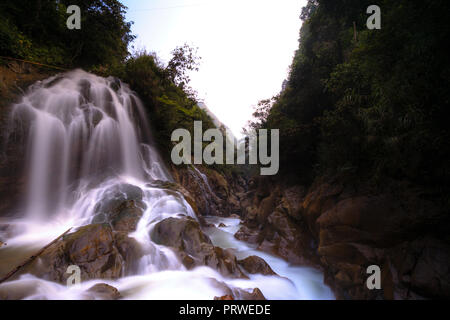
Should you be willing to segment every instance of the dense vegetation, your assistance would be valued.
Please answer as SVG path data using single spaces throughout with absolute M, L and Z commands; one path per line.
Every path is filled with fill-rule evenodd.
M 149 111 L 151 121 L 155 130 L 159 145 L 164 149 L 166 155 L 170 155 L 170 150 L 172 146 L 171 137 L 172 132 L 178 128 L 184 128 L 190 131 L 193 138 L 193 129 L 194 121 L 202 121 L 204 130 L 210 128 L 214 127 L 212 120 L 203 109 L 199 107 L 195 95 L 188 85 L 189 81 L 185 75 L 187 70 L 191 69 L 196 63 L 196 57 L 191 54 L 192 48 L 184 46 L 175 49 L 173 57 L 165 68 L 154 54 L 143 53 L 137 54 L 130 58 L 123 64 L 114 68 L 111 73 L 121 79 L 140 95 Z
M 96 65 L 109 65 L 122 62 L 128 56 L 128 46 L 134 38 L 130 31 L 131 23 L 125 21 L 125 8 L 118 0 L 31 0 L 0 1 L 0 55 L 71 68 L 72 67 L 90 67 Z M 69 5 L 78 5 L 81 10 L 81 29 L 68 30 L 66 22 L 70 15 L 66 11 Z
M 373 2 L 364 0 L 310 0 L 300 15 L 304 22 L 300 35 L 300 44 L 292 65 L 286 89 L 278 96 L 261 102 L 256 113 L 258 119 L 252 127 L 280 128 L 281 176 L 295 177 L 304 183 L 311 183 L 317 176 L 340 173 L 353 174 L 376 182 L 388 178 L 430 185 L 447 185 L 450 178 L 450 170 L 446 162 L 450 155 L 449 132 L 444 113 L 449 103 L 449 88 L 450 69 L 445 47 L 450 34 L 446 16 L 450 3 L 442 0 L 420 1 L 403 1 L 383 0 L 378 3 L 382 11 L 382 30 L 368 30 L 366 8 Z M 197 58 L 192 48 L 184 46 L 174 49 L 172 60 L 165 66 L 160 63 L 155 55 L 143 53 L 130 57 L 128 49 L 134 37 L 130 32 L 131 23 L 125 20 L 125 7 L 117 0 L 31 0 L 0 1 L 0 56 L 18 58 L 70 68 L 81 67 L 105 76 L 114 75 L 124 80 L 140 95 L 149 111 L 160 145 L 167 150 L 171 147 L 170 134 L 176 128 L 192 129 L 193 120 L 202 120 L 205 128 L 213 127 L 211 119 L 198 105 L 193 92 L 189 87 L 189 72 L 198 69 Z M 82 12 L 81 30 L 67 30 L 67 6 L 72 4 L 80 5 Z
M 130 85 L 131 89 L 137 92 L 143 100 L 153 126 L 156 138 L 165 156 L 169 155 L 172 147 L 171 134 L 177 128 L 189 129 L 193 137 L 193 125 L 195 120 L 203 121 L 203 130 L 214 127 L 212 119 L 197 103 L 196 93 L 189 85 L 189 73 L 198 70 L 200 57 L 196 56 L 196 49 L 185 45 L 175 48 L 172 53 L 172 59 L 164 66 L 156 55 L 143 52 L 130 54 L 128 50 L 134 38 L 130 31 L 131 23 L 125 20 L 126 7 L 117 0 L 73 0 L 68 1 L 50 0 L 12 0 L 0 2 L 0 56 L 29 60 L 35 62 L 70 68 L 82 68 L 106 77 L 113 75 Z M 78 5 L 81 10 L 81 30 L 69 30 L 66 24 L 67 18 L 71 15 L 66 12 L 69 5 Z
M 444 13 L 450 10 L 450 2 L 441 0 L 423 1 L 402 1 L 384 0 L 377 3 L 381 9 L 381 30 L 369 30 L 366 26 L 366 9 L 374 1 L 348 0 L 343 1 L 321 0 L 310 0 L 301 15 L 304 23 L 300 32 L 300 44 L 292 65 L 287 87 L 279 96 L 261 102 L 256 113 L 258 120 L 251 124 L 255 127 L 280 128 L 281 160 L 280 170 L 309 184 L 315 177 L 325 175 L 348 174 L 375 182 L 390 180 L 405 180 L 423 185 L 446 186 L 450 181 L 449 155 L 449 127 L 444 115 L 449 106 L 449 93 L 450 65 L 445 48 L 450 35 L 448 16 Z M 354 23 L 357 27 L 355 40 Z

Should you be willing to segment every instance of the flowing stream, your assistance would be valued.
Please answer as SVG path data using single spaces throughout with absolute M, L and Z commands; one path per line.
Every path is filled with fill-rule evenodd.
M 250 275 L 248 280 L 226 278 L 207 266 L 187 271 L 171 249 L 154 243 L 149 235 L 153 227 L 161 220 L 182 215 L 197 219 L 194 212 L 181 194 L 158 187 L 155 181 L 173 181 L 152 142 L 151 132 L 141 101 L 127 86 L 114 78 L 103 78 L 78 70 L 35 83 L 13 109 L 11 116 L 11 132 L 22 131 L 26 136 L 26 166 L 29 178 L 22 214 L 6 222 L 15 227 L 7 239 L 8 246 L 0 248 L 0 274 L 4 274 L 11 268 L 71 227 L 77 227 L 90 224 L 95 218 L 97 205 L 125 186 L 133 186 L 141 189 L 146 209 L 135 231 L 130 236 L 138 241 L 144 253 L 138 262 L 138 267 L 135 273 L 116 280 L 92 280 L 70 287 L 41 279 L 29 274 L 0 285 L 0 290 L 21 291 L 26 299 L 84 299 L 86 290 L 98 283 L 107 283 L 117 288 L 124 299 L 211 299 L 225 294 L 224 289 L 217 285 L 217 281 L 225 283 L 231 288 L 242 288 L 248 291 L 258 287 L 267 299 L 334 299 L 331 290 L 323 284 L 323 274 L 311 268 L 291 266 L 281 259 L 259 251 L 248 244 L 237 240 L 233 236 L 239 227 L 240 220 L 214 217 L 207 217 L 207 221 L 217 226 L 205 229 L 215 246 L 234 249 L 238 260 L 251 255 L 262 256 L 279 276 Z M 197 172 L 209 187 L 206 177 Z M 216 227 L 223 222 L 227 227 L 222 228 Z

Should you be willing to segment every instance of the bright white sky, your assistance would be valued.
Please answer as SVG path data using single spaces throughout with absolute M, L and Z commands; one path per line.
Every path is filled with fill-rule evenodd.
M 127 0 L 121 1 L 128 7 L 127 20 L 135 22 L 131 30 L 137 37 L 134 44 L 137 49 L 145 49 L 150 52 L 156 52 L 165 63 L 170 59 L 170 52 L 176 47 L 186 43 L 199 48 L 198 53 L 202 58 L 199 72 L 192 74 L 191 86 L 199 92 L 199 98 L 204 99 L 206 104 L 213 113 L 238 136 L 248 120 L 252 118 L 253 108 L 259 100 L 269 98 L 280 92 L 283 80 L 287 78 L 288 70 L 295 51 L 298 47 L 299 30 L 301 26 L 300 13 L 307 0 Z

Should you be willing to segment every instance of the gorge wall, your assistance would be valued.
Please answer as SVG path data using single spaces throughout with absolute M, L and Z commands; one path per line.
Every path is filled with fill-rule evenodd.
M 13 214 L 13 204 L 18 203 L 26 185 L 26 178 L 23 174 L 24 170 L 24 151 L 21 142 L 24 137 L 16 136 L 7 139 L 8 130 L 9 116 L 12 104 L 17 101 L 30 85 L 37 81 L 45 79 L 56 73 L 55 71 L 34 67 L 29 64 L 14 61 L 10 61 L 4 64 L 0 64 L 0 166 L 0 217 L 9 214 Z
M 301 186 L 287 186 L 266 178 L 257 178 L 250 181 L 248 193 L 242 203 L 245 224 L 236 235 L 237 239 L 242 239 L 258 244 L 260 248 L 286 258 L 294 263 L 311 264 L 324 270 L 326 281 L 334 290 L 337 297 L 343 299 L 405 299 L 444 298 L 450 295 L 450 249 L 448 231 L 448 217 L 446 207 L 437 205 L 432 199 L 433 195 L 406 185 L 400 186 L 396 189 L 379 192 L 337 179 L 318 180 L 308 189 Z M 381 290 L 368 290 L 366 284 L 367 275 L 366 270 L 369 265 L 379 265 L 382 274 Z
M 224 274 L 243 278 L 242 267 L 255 270 L 260 265 L 267 272 L 271 271 L 264 262 L 252 260 L 250 268 L 247 261 L 238 261 L 231 252 L 213 246 L 200 228 L 209 226 L 204 216 L 240 217 L 244 222 L 235 238 L 257 245 L 259 249 L 281 257 L 293 264 L 312 266 L 323 270 L 326 282 L 340 299 L 404 299 L 445 298 L 450 296 L 450 239 L 447 233 L 449 222 L 446 206 L 437 201 L 434 194 L 405 183 L 392 184 L 390 188 L 381 191 L 348 179 L 317 179 L 312 186 L 288 185 L 271 178 L 257 176 L 250 179 L 235 173 L 226 174 L 205 166 L 171 166 L 167 164 L 174 179 L 174 183 L 164 182 L 161 188 L 180 192 L 195 212 L 201 225 L 187 219 L 164 220 L 156 229 L 155 241 L 164 245 L 174 241 L 166 236 L 171 233 L 184 235 L 178 240 L 178 251 L 184 265 L 189 268 L 200 265 L 208 265 L 215 261 L 213 267 Z M 93 272 L 83 274 L 88 279 L 98 277 L 120 277 L 123 271 L 131 272 L 137 268 L 133 261 L 142 255 L 136 242 L 127 235 L 134 230 L 143 213 L 142 196 L 125 185 L 130 196 L 129 200 L 111 204 L 111 227 L 89 225 L 68 236 L 47 251 L 43 257 L 51 267 L 43 269 L 35 267 L 34 274 L 58 281 L 65 281 L 63 269 L 74 259 Z M 24 173 L 23 148 L 19 148 L 22 137 L 16 137 L 4 147 L 0 164 L 0 217 L 13 214 L 27 181 Z M 14 63 L 1 68 L 0 124 L 3 132 L 7 132 L 8 107 L 32 82 L 49 77 L 49 73 Z M 366 270 L 369 265 L 379 265 L 382 272 L 381 290 L 368 290 L 365 283 L 368 276 Z M 182 242 L 192 244 L 189 255 L 183 254 Z M 86 246 L 90 247 L 87 261 L 81 252 Z M 100 254 L 92 248 L 94 244 L 106 249 Z M 256 291 L 245 298 L 261 298 L 261 294 Z M 234 293 L 234 298 L 245 293 Z

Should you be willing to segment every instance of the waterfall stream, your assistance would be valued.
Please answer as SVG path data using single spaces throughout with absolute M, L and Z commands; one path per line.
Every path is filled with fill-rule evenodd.
M 231 288 L 241 288 L 248 290 L 259 287 L 267 299 L 334 299 L 331 290 L 323 284 L 322 274 L 310 268 L 291 266 L 283 260 L 259 251 L 247 244 L 233 238 L 240 220 L 212 217 L 206 219 L 216 226 L 205 229 L 215 246 L 234 249 L 239 260 L 253 254 L 266 260 L 278 276 L 249 275 L 249 279 L 233 279 L 224 277 L 211 268 L 203 267 L 187 270 L 171 249 L 153 242 L 149 235 L 154 225 L 167 218 L 183 215 L 197 219 L 193 209 L 179 192 L 168 192 L 154 181 L 174 181 L 153 145 L 150 128 L 142 103 L 127 85 L 114 78 L 103 78 L 78 70 L 35 83 L 23 97 L 22 101 L 14 106 L 11 115 L 11 132 L 21 129 L 26 136 L 26 168 L 28 175 L 24 214 L 8 221 L 14 228 L 14 232 L 7 240 L 8 246 L 0 249 L 0 264 L 6 264 L 11 267 L 10 255 L 25 256 L 48 243 L 70 227 L 79 227 L 93 223 L 98 218 L 96 210 L 99 204 L 118 192 L 128 196 L 123 190 L 124 186 L 138 188 L 142 191 L 142 199 L 146 208 L 138 223 L 136 231 L 130 234 L 139 244 L 144 253 L 138 262 L 138 267 L 135 272 L 115 280 L 100 279 L 85 281 L 78 285 L 69 287 L 28 274 L 0 285 L 0 290 L 26 290 L 25 299 L 85 299 L 84 292 L 96 283 L 107 283 L 117 288 L 124 299 L 209 299 L 224 295 L 224 290 L 213 283 L 211 278 L 225 283 Z M 200 175 L 206 184 L 210 188 L 206 176 Z M 226 228 L 217 227 L 221 222 L 227 224 Z

